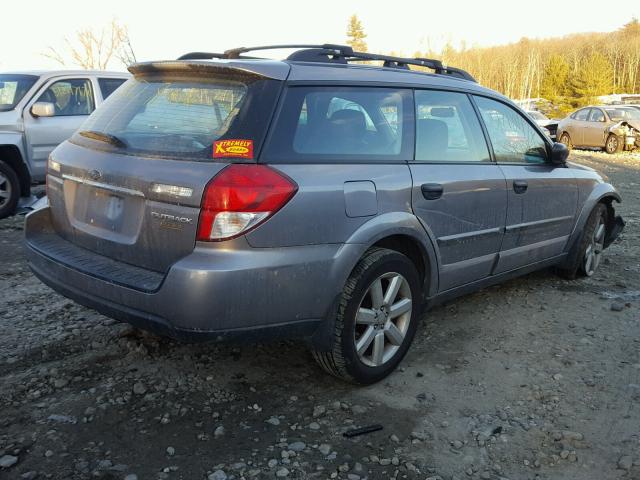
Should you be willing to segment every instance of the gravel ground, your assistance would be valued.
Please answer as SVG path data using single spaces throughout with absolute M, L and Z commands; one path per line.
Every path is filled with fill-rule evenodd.
M 638 255 L 640 190 L 640 155 L 574 152 L 573 159 L 607 174 L 626 200 L 619 210 L 628 222 L 622 237 L 607 251 L 605 263 L 593 278 L 568 282 L 544 270 L 448 303 L 427 313 L 402 368 L 385 381 L 367 388 L 356 388 L 323 375 L 302 345 L 291 343 L 245 346 L 182 344 L 135 330 L 68 301 L 41 284 L 28 270 L 21 251 L 22 217 L 0 222 L 0 479 L 146 479 L 337 478 L 350 480 L 399 478 L 442 479 L 591 479 L 640 478 L 640 259 Z M 342 436 L 347 428 L 379 423 L 384 430 L 351 439 Z

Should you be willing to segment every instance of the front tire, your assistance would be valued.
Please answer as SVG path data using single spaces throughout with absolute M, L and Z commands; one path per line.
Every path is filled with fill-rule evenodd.
M 18 177 L 13 168 L 6 163 L 0 160 L 0 219 L 6 218 L 14 214 L 17 206 L 20 195 L 20 187 Z
M 421 296 L 420 277 L 414 264 L 405 256 L 395 251 L 381 248 L 372 248 L 366 252 L 351 274 L 344 287 L 339 303 L 333 334 L 333 345 L 330 351 L 313 351 L 314 358 L 325 371 L 343 380 L 364 385 L 380 381 L 392 372 L 400 362 L 408 350 L 416 331 L 420 310 Z
M 606 153 L 611 154 L 619 153 L 622 149 L 622 142 L 620 138 L 614 134 L 610 134 L 607 139 L 605 145 L 605 149 Z
M 564 144 L 570 152 L 573 148 L 573 145 L 571 141 L 571 139 L 568 133 L 564 132 L 561 136 L 560 139 L 560 143 Z
M 568 267 L 560 270 L 560 273 L 566 278 L 571 280 L 581 276 L 585 276 L 589 277 L 593 276 L 601 263 L 604 247 L 606 235 L 607 215 L 607 207 L 600 202 L 592 211 L 586 223 L 577 248 Z

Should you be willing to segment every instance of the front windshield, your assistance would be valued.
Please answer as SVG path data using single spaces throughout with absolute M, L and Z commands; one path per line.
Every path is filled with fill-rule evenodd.
M 609 108 L 605 109 L 611 120 L 616 122 L 628 120 L 640 120 L 640 110 L 636 110 L 631 108 Z
M 0 111 L 8 111 L 14 109 L 17 104 L 35 83 L 39 77 L 32 75 L 4 74 L 0 74 Z

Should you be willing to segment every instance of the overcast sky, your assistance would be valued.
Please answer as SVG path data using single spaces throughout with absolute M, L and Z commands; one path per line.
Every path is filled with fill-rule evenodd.
M 72 39 L 78 30 L 89 27 L 99 28 L 114 18 L 128 26 L 134 49 L 138 60 L 174 58 L 188 51 L 221 51 L 231 47 L 277 43 L 344 43 L 347 22 L 350 15 L 356 13 L 363 22 L 370 51 L 385 53 L 393 51 L 411 54 L 417 50 L 426 50 L 429 45 L 438 49 L 448 40 L 455 44 L 464 41 L 468 45 L 493 45 L 517 41 L 522 37 L 539 38 L 594 31 L 606 32 L 615 30 L 635 16 L 640 18 L 640 1 L 623 2 L 615 8 L 607 8 L 601 0 L 540 0 L 528 1 L 462 0 L 380 1 L 376 0 L 256 1 L 181 0 L 177 1 L 103 0 L 59 0 L 55 1 L 6 0 L 2 8 L 3 13 L 0 31 L 0 69 L 5 71 L 32 68 L 56 68 L 56 64 L 40 54 L 50 45 L 65 51 L 64 37 Z

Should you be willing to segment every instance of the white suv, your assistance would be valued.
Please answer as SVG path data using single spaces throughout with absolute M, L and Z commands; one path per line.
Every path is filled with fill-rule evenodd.
M 44 182 L 46 161 L 50 152 L 58 145 L 68 138 L 107 97 L 129 78 L 130 74 L 100 71 L 64 71 L 53 71 L 0 73 L 0 219 L 13 214 L 21 200 L 26 203 L 31 197 L 31 184 Z

